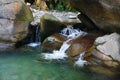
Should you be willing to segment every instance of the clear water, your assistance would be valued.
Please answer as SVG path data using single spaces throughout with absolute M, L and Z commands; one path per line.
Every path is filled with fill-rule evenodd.
M 97 79 L 96 75 L 93 75 L 92 73 L 85 69 L 77 69 L 74 67 L 73 67 L 66 63 L 55 63 L 48 61 L 50 62 L 42 61 L 38 61 L 38 55 L 41 53 L 40 48 L 23 48 L 25 49 L 21 49 L 10 51 L 1 51 L 0 54 L 0 80 L 108 80 L 106 79 Z

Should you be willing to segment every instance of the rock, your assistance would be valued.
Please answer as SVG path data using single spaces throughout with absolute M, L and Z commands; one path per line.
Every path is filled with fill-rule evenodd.
M 42 41 L 47 37 L 53 34 L 60 32 L 64 25 L 61 23 L 61 21 L 54 16 L 50 14 L 47 14 L 47 13 L 43 15 L 40 19 L 40 27 L 41 37 Z
M 115 71 L 109 69 L 101 66 L 90 66 L 89 69 L 93 72 L 100 74 L 100 75 L 104 75 L 108 76 L 112 78 L 114 78 L 116 75 Z
M 116 68 L 120 65 L 119 64 L 118 62 L 113 60 L 109 55 L 105 55 L 105 54 L 97 50 L 94 50 L 92 53 L 92 55 L 94 58 L 93 64 L 95 62 L 97 62 L 98 65 L 104 65 L 109 67 Z M 99 60 L 99 61 L 98 62 L 98 60 Z
M 94 48 L 91 55 L 90 55 L 88 60 L 87 60 L 90 64 L 92 66 L 88 66 L 88 68 L 89 68 L 93 71 L 97 73 L 103 74 L 111 77 L 118 77 L 116 76 L 120 74 L 119 73 L 120 67 L 119 69 L 120 63 L 120 56 L 119 52 L 120 46 L 119 48 L 120 42 L 120 35 L 116 33 L 113 33 L 109 35 L 105 35 L 101 37 L 99 37 L 95 40 L 94 47 Z
M 113 59 L 109 56 L 108 56 L 103 53 L 96 50 L 95 49 L 92 53 L 93 56 L 101 60 L 106 61 L 112 61 Z
M 45 10 L 49 10 L 49 9 L 45 1 L 46 0 L 35 0 L 35 2 L 36 6 L 37 6 L 42 9 Z
M 98 28 L 107 32 L 120 32 L 120 17 L 119 19 L 120 15 L 120 9 L 119 11 L 120 7 L 119 8 L 120 4 L 120 1 L 118 0 L 69 0 L 71 5 L 72 6 L 77 10 L 81 12 L 90 18 L 90 19 Z
M 97 49 L 106 55 L 112 56 L 111 57 L 115 60 L 120 61 L 120 52 L 119 54 L 120 50 L 120 45 L 119 47 L 120 43 L 120 35 L 116 33 L 111 33 L 113 34 L 102 36 L 103 37 L 98 37 L 95 41 L 96 47 Z
M 18 0 L 1 0 L 0 3 L 0 13 L 1 11 L 0 16 L 0 41 L 1 43 L 6 42 L 13 43 L 18 41 L 24 38 L 27 34 L 28 30 L 28 26 L 31 20 L 32 22 L 33 18 L 33 17 L 31 12 L 27 6 L 22 2 L 24 1 Z
M 89 52 L 92 47 L 94 42 L 94 41 L 96 37 L 97 36 L 88 34 L 84 36 L 82 36 L 80 37 L 71 41 L 71 45 L 69 49 L 67 51 L 68 55 L 72 57 L 78 56 L 80 53 L 85 52 L 87 53 L 88 50 Z M 85 54 L 87 56 L 90 54 Z
M 55 35 L 50 36 L 44 40 L 41 46 L 43 50 L 44 51 L 48 51 L 59 50 L 62 44 L 67 38 L 60 34 L 53 34 Z

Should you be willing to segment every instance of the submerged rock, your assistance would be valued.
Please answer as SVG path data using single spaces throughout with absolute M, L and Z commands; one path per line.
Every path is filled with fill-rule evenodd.
M 115 32 L 120 32 L 120 17 L 119 19 L 120 15 L 120 6 L 119 8 L 120 4 L 120 1 L 118 0 L 69 0 L 71 5 L 72 6 L 76 9 L 84 14 L 89 18 L 90 18 L 90 19 L 98 28 L 103 30 L 107 32 L 113 32 L 117 31 Z

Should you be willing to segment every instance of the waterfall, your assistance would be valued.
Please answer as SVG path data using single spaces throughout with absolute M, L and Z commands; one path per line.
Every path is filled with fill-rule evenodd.
M 75 65 L 80 66 L 78 67 L 83 67 L 87 62 L 88 61 L 84 60 L 84 56 L 85 52 L 84 52 L 82 53 L 81 53 L 78 59 L 75 63 Z
M 69 41 L 70 41 L 82 35 L 86 34 L 86 33 L 79 30 L 75 29 L 71 26 L 67 26 L 69 27 L 63 29 L 60 34 L 61 34 L 67 37 L 68 39 L 64 42 L 63 43 L 60 49 L 58 50 L 53 50 L 53 53 L 42 53 L 42 54 L 44 58 L 45 59 L 49 59 L 47 60 L 54 59 L 63 59 L 67 57 L 68 57 L 66 53 L 65 54 L 66 50 L 70 47 Z
M 33 47 L 39 46 L 41 42 L 40 43 L 41 39 L 40 41 L 40 36 L 39 27 L 40 29 L 39 24 L 35 25 L 31 25 L 31 29 L 33 30 L 29 30 L 34 32 L 32 33 L 30 43 L 27 45 Z
M 68 56 L 66 55 L 65 51 L 70 47 L 70 44 L 66 43 L 70 40 L 68 40 L 64 42 L 60 49 L 61 50 L 53 50 L 53 53 L 52 54 L 48 53 L 43 53 L 44 58 L 49 60 L 50 59 L 63 59 Z

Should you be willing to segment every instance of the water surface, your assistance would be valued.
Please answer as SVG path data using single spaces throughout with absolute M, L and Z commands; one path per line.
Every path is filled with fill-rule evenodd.
M 101 78 L 97 78 L 97 76 L 93 74 L 89 71 L 85 69 L 76 69 L 75 67 L 68 65 L 70 64 L 64 63 L 55 63 L 48 61 L 50 62 L 42 61 L 38 61 L 38 55 L 41 53 L 40 48 L 23 48 L 25 49 L 20 49 L 8 51 L 1 51 L 0 54 L 0 80 L 107 80 L 106 78 L 100 79 Z

